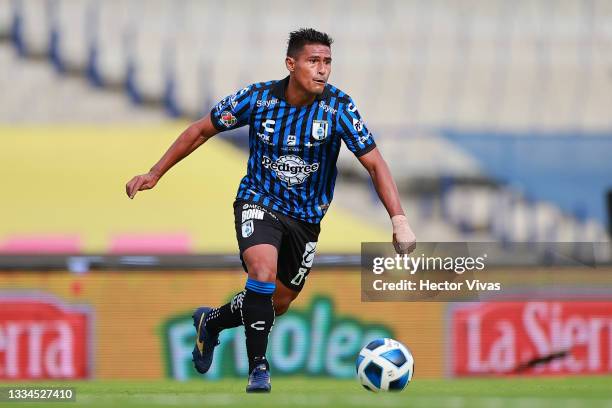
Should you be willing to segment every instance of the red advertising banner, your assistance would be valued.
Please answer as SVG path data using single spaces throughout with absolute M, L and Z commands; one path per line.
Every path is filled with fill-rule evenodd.
M 543 302 L 486 302 L 455 307 L 450 312 L 450 374 L 456 376 L 527 374 L 536 375 L 603 374 L 612 373 L 612 302 L 578 302 L 547 301 Z
M 59 379 L 77 379 L 90 377 L 91 314 L 87 309 L 65 305 L 51 297 L 35 295 L 29 296 L 14 295 L 0 296 L 0 380 Z

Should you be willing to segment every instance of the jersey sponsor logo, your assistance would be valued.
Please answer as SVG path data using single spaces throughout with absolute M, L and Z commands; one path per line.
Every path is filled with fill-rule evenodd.
M 270 119 L 268 119 L 263 122 L 262 121 L 262 126 L 265 132 L 268 132 L 273 133 L 275 129 L 274 128 L 275 122 L 277 121 Z
M 257 100 L 256 102 L 256 106 L 259 107 L 271 107 L 278 103 L 278 99 L 274 98 L 275 99 L 267 100 Z
M 243 238 L 247 238 L 253 234 L 254 230 L 254 225 L 253 220 L 249 220 L 247 221 L 242 223 L 241 230 L 242 236 Z
M 328 125 L 329 125 L 328 121 L 317 120 L 313 120 L 312 125 L 312 131 L 311 133 L 313 138 L 318 141 L 322 140 L 326 138 L 328 134 Z
M 242 211 L 242 223 L 243 223 L 248 220 L 252 220 L 257 219 L 262 220 L 264 216 L 264 211 L 260 209 L 256 208 L 250 208 L 252 209 L 247 209 Z
M 350 102 L 347 107 L 347 110 L 352 113 L 353 111 L 354 113 L 357 109 L 354 103 Z
M 307 276 L 309 271 L 313 264 L 316 250 L 317 242 L 306 242 L 305 249 L 302 258 L 301 266 L 298 271 L 295 277 L 292 279 L 291 283 L 299 286 Z
M 364 126 L 364 124 L 363 119 L 359 119 L 353 118 L 352 120 L 355 131 L 360 132 L 361 132 Z
M 220 117 L 222 122 L 224 126 L 228 128 L 236 124 L 237 123 L 237 119 L 236 118 L 231 112 L 226 110 L 221 113 Z
M 337 113 L 337 109 L 334 108 L 327 104 L 323 101 L 320 101 L 319 106 L 322 109 L 326 112 L 332 112 L 330 113 L 335 114 Z
M 308 164 L 300 157 L 293 155 L 285 155 L 280 157 L 275 161 L 266 156 L 263 157 L 262 164 L 265 168 L 269 169 L 275 172 L 277 177 L 288 184 L 290 186 L 303 183 L 309 175 L 317 171 L 319 167 L 319 163 Z
M 257 135 L 262 142 L 269 145 L 274 145 L 274 143 L 271 139 L 271 135 L 266 134 L 258 132 L 257 131 Z

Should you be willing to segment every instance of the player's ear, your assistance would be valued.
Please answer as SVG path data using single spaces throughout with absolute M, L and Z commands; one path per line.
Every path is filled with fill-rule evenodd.
M 287 69 L 291 72 L 293 72 L 295 69 L 295 59 L 291 57 L 287 56 L 285 60 L 285 62 Z

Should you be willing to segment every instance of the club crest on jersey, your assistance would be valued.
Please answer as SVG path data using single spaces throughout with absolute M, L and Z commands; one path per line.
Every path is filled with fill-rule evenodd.
M 254 224 L 252 219 L 242 223 L 241 230 L 242 236 L 243 238 L 247 238 L 253 234 L 254 230 Z
M 265 168 L 269 169 L 275 172 L 277 177 L 282 181 L 286 182 L 290 186 L 303 183 L 311 174 L 317 171 L 319 167 L 319 163 L 308 164 L 300 157 L 293 155 L 286 155 L 280 157 L 275 161 L 266 156 L 263 157 L 262 164 Z
M 325 139 L 328 135 L 328 121 L 320 120 L 313 120 L 312 125 L 312 136 L 315 140 L 319 141 Z
M 226 111 L 222 112 L 220 116 L 222 122 L 224 126 L 228 128 L 236 124 L 237 120 L 235 116 L 230 112 L 226 110 Z

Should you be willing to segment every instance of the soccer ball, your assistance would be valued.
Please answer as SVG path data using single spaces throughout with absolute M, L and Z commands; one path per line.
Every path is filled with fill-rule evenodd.
M 414 359 L 410 351 L 401 343 L 395 340 L 387 338 L 381 338 L 373 341 L 366 345 L 360 352 L 357 358 L 356 365 L 357 375 L 363 387 L 371 391 L 377 392 L 382 391 L 402 391 L 411 380 L 414 372 Z

